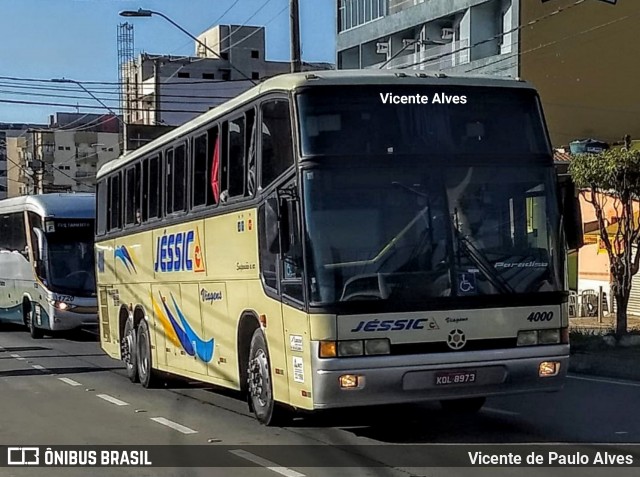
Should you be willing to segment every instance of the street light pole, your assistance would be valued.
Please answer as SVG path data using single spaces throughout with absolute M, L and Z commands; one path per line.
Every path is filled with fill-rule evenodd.
M 138 10 L 126 10 L 119 12 L 119 15 L 123 17 L 150 17 L 154 15 L 160 16 L 174 26 L 212 54 L 219 59 L 224 60 L 221 56 L 207 45 L 166 15 L 160 12 L 152 10 L 139 8 Z M 237 72 L 246 79 L 250 81 L 254 85 L 258 85 L 255 81 L 243 72 L 234 66 L 229 62 L 230 68 Z

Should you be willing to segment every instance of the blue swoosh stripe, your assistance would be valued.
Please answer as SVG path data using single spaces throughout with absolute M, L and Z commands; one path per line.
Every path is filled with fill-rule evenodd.
M 195 332 L 189 324 L 178 306 L 172 294 L 171 296 L 173 303 L 185 332 L 192 344 L 194 344 L 197 355 L 203 362 L 208 362 L 212 359 L 214 347 L 214 339 L 205 342 L 204 340 L 197 336 Z
M 190 340 L 187 335 L 178 324 L 172 314 L 165 302 L 162 296 L 160 295 L 161 300 L 163 304 L 165 311 L 183 347 L 187 353 L 191 356 L 195 356 L 195 351 Z

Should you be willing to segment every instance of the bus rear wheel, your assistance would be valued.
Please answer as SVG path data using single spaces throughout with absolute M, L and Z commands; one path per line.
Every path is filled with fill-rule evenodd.
M 441 401 L 441 405 L 443 409 L 448 412 L 453 412 L 463 414 L 473 414 L 478 412 L 482 407 L 486 401 L 486 397 L 479 397 L 477 398 L 467 398 L 461 399 L 445 400 Z
M 247 375 L 248 393 L 249 404 L 259 422 L 268 426 L 275 426 L 282 425 L 291 418 L 289 411 L 276 403 L 273 396 L 273 388 L 270 369 L 270 363 L 269 354 L 265 339 L 261 329 L 257 328 L 252 336 L 249 354 Z
M 157 372 L 152 367 L 152 355 L 151 350 L 149 329 L 146 320 L 142 319 L 138 327 L 136 340 L 137 342 L 137 367 L 140 383 L 146 388 L 152 388 L 156 386 L 158 382 Z
M 121 359 L 125 365 L 128 378 L 134 383 L 138 382 L 138 368 L 137 357 L 138 353 L 137 346 L 136 331 L 132 319 L 130 318 L 126 321 L 120 343 L 121 349 Z

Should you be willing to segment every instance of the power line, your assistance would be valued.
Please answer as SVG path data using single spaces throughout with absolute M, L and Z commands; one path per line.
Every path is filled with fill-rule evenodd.
M 12 91 L 0 89 L 0 94 L 5 94 L 33 97 L 45 97 L 58 98 L 77 99 L 77 95 L 63 95 L 51 93 L 39 93 L 16 91 Z M 175 104 L 211 104 L 211 101 L 178 101 L 166 100 L 162 99 L 164 103 Z M 184 95 L 184 99 L 226 99 L 226 100 L 231 99 L 236 96 L 211 96 L 207 97 L 189 96 Z M 118 98 L 97 98 L 107 102 L 118 102 Z
M 257 29 L 245 37 L 239 40 L 235 43 L 226 48 L 229 50 L 235 47 L 242 43 L 260 31 L 260 29 Z M 286 4 L 285 7 L 282 9 L 273 17 L 264 24 L 265 27 L 276 19 L 290 7 Z
M 78 92 L 78 88 L 62 88 L 42 86 L 31 86 L 15 85 L 4 82 L 0 82 L 0 87 L 27 90 L 49 91 L 60 92 Z M 235 96 L 224 96 L 194 95 L 167 94 L 162 96 L 174 98 L 186 98 L 209 99 L 232 98 Z M 109 91 L 90 89 L 89 90 L 98 95 L 118 95 L 118 91 L 113 91 L 110 87 Z M 166 86 L 180 86 L 184 83 L 180 82 L 181 83 L 171 83 Z M 112 100 L 115 102 L 116 98 L 101 98 L 110 101 Z M 218 83 L 222 84 L 225 82 L 221 81 Z
M 249 81 L 245 78 L 243 79 L 233 79 L 221 81 L 222 80 L 207 80 L 181 81 L 180 85 L 189 84 L 204 84 L 219 83 L 224 84 L 236 82 L 244 82 Z M 6 80 L 24 82 L 42 82 L 51 84 L 51 79 L 33 78 L 0 76 L 0 80 Z M 78 81 L 84 85 L 90 84 L 91 85 L 113 85 L 118 86 L 124 83 L 118 82 L 96 81 L 84 80 L 86 81 Z M 205 59 L 202 58 L 186 57 L 191 59 L 200 61 Z M 168 57 L 160 55 L 155 58 L 166 58 Z M 154 58 L 149 55 L 150 60 Z M 208 60 L 212 58 L 204 58 Z
M 87 109 L 102 110 L 107 109 L 102 106 L 93 105 L 77 104 L 32 101 L 14 100 L 0 99 L 0 103 L 16 104 L 44 106 L 69 107 L 70 108 L 82 108 Z M 160 112 L 184 113 L 195 114 L 201 114 L 208 111 L 179 110 L 181 109 L 161 109 Z M 139 111 L 148 111 L 148 109 L 142 108 L 135 108 L 129 107 L 128 110 Z
M 539 50 L 582 35 L 611 25 L 623 21 L 640 15 L 640 12 L 632 15 L 627 15 L 595 26 L 574 34 L 531 48 L 522 52 L 516 52 L 504 58 L 498 58 L 480 67 L 475 67 L 465 71 L 468 73 L 480 69 L 484 69 L 489 66 L 535 51 Z
M 506 31 L 497 34 L 487 39 L 482 40 L 468 46 L 458 48 L 452 51 L 431 57 L 426 58 L 422 60 L 399 67 L 399 69 L 405 69 L 422 64 L 435 61 L 454 55 L 463 51 L 470 51 L 475 48 L 484 44 L 492 42 L 505 36 L 536 24 L 537 23 L 552 17 L 562 12 L 578 6 L 586 1 L 584 0 L 577 0 L 573 3 L 564 7 L 560 7 L 552 12 L 549 13 Z

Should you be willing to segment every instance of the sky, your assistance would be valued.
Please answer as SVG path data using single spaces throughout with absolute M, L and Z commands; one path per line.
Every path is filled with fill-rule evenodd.
M 14 104 L 5 101 L 28 101 L 100 105 L 76 85 L 27 81 L 33 79 L 66 78 L 81 82 L 93 81 L 106 83 L 101 85 L 82 84 L 95 93 L 99 90 L 112 88 L 117 92 L 118 70 L 117 45 L 117 26 L 127 20 L 134 25 L 134 46 L 136 55 L 142 51 L 155 54 L 194 55 L 194 41 L 161 17 L 141 18 L 125 18 L 118 16 L 118 11 L 144 8 L 161 12 L 195 36 L 217 24 L 245 24 L 266 27 L 267 60 L 289 61 L 289 0 L 0 0 L 0 122 L 16 123 L 20 122 L 47 123 L 49 115 L 59 111 L 72 112 L 77 110 L 72 107 Z M 300 0 L 300 12 L 302 55 L 304 61 L 335 62 L 335 0 Z M 67 98 L 35 95 L 54 94 L 73 97 Z M 43 90 L 42 87 L 62 88 L 61 91 Z M 79 112 L 99 113 L 99 109 L 85 110 Z M 117 103 L 108 103 L 115 109 Z

